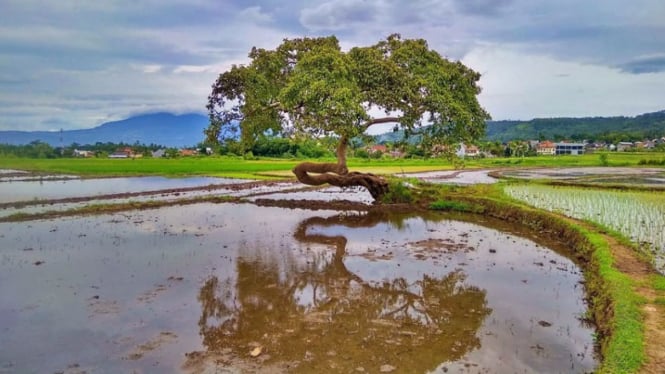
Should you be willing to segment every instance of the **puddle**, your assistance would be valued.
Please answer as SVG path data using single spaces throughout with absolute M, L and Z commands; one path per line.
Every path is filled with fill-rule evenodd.
M 317 189 L 305 190 L 296 192 L 282 191 L 277 191 L 250 198 L 249 201 L 254 201 L 257 199 L 263 199 L 286 200 L 290 199 L 318 201 L 348 201 L 362 203 L 370 205 L 375 201 L 368 191 L 362 187 L 350 187 L 346 188 L 334 187 L 325 187 Z M 301 187 L 308 188 L 303 184 L 298 185 L 296 183 L 295 187 Z
M 482 184 L 492 184 L 497 182 L 498 180 L 488 175 L 491 170 L 448 170 L 446 171 L 439 171 L 416 173 L 407 173 L 399 174 L 397 176 L 418 178 L 428 182 L 434 183 L 457 184 L 461 185 Z
M 0 372 L 242 372 L 426 372 L 465 371 L 502 373 L 525 372 L 589 372 L 595 367 L 591 329 L 578 321 L 585 309 L 579 268 L 553 244 L 542 243 L 496 221 L 471 223 L 435 215 L 429 217 L 260 207 L 250 204 L 198 204 L 97 216 L 0 224 Z
M 85 179 L 26 181 L 16 181 L 0 183 L 0 203 L 4 203 L 22 201 L 60 199 L 87 196 L 142 192 L 182 188 L 203 187 L 210 185 L 229 184 L 244 182 L 236 179 L 204 177 L 170 178 L 152 176 L 147 177 L 106 178 L 96 179 Z

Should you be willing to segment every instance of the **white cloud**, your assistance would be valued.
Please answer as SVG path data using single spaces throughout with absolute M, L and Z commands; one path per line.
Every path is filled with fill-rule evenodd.
M 172 71 L 176 74 L 187 73 L 193 73 L 212 72 L 219 71 L 216 66 L 210 65 L 182 65 L 177 67 Z
M 253 6 L 242 10 L 238 13 L 238 18 L 243 20 L 244 22 L 255 23 L 267 23 L 272 21 L 272 17 L 270 14 L 262 12 L 262 8 L 259 6 Z
M 609 0 L 602 2 L 523 0 L 310 0 L 279 1 L 259 0 L 248 5 L 245 1 L 189 0 L 78 1 L 3 0 L 0 18 L 0 129 L 49 129 L 55 124 L 67 128 L 92 127 L 104 119 L 117 119 L 142 110 L 203 110 L 210 86 L 218 74 L 234 64 L 246 63 L 251 47 L 274 48 L 285 38 L 336 34 L 343 48 L 372 44 L 396 32 L 407 38 L 423 38 L 444 56 L 462 60 L 483 74 L 481 101 L 496 118 L 521 118 L 556 116 L 632 114 L 663 109 L 663 79 L 665 39 L 657 36 L 665 34 L 665 3 L 661 0 Z
M 161 65 L 155 64 L 150 64 L 146 65 L 142 65 L 140 68 L 144 73 L 148 73 L 148 74 L 152 73 L 156 73 L 162 70 L 163 67 Z
M 307 28 L 314 31 L 321 30 L 342 30 L 353 25 L 367 24 L 372 22 L 378 10 L 377 4 L 368 0 L 354 1 L 356 0 L 332 0 L 309 8 L 305 8 L 301 11 L 300 22 Z
M 618 69 L 605 66 L 572 62 L 563 62 L 544 55 L 529 55 L 507 48 L 503 45 L 490 45 L 475 49 L 464 58 L 463 62 L 483 75 L 480 81 L 483 91 L 479 97 L 481 103 L 495 119 L 530 119 L 536 117 L 555 117 L 635 115 L 651 111 L 662 110 L 665 102 L 665 73 L 645 75 L 638 75 L 623 73 Z

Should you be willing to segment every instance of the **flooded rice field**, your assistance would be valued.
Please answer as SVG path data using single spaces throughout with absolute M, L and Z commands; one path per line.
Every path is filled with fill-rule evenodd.
M 581 271 L 557 243 L 548 243 L 503 223 L 474 217 L 474 221 L 435 214 L 426 216 L 275 208 L 244 204 L 196 204 L 120 213 L 0 224 L 0 373 L 163 372 L 209 373 L 226 372 L 457 372 L 510 373 L 518 372 L 579 373 L 595 369 L 593 329 L 580 321 L 586 309 Z
M 221 196 L 245 198 L 250 201 L 267 196 L 272 199 L 293 199 L 292 191 L 298 191 L 297 199 L 330 201 L 340 200 L 371 204 L 373 199 L 365 189 L 353 188 L 310 188 L 292 181 L 274 182 L 266 182 L 238 179 L 202 177 L 175 178 L 153 177 L 99 178 L 82 179 L 76 176 L 69 176 L 65 180 L 55 175 L 45 175 L 46 179 L 37 179 L 35 174 L 21 171 L 3 169 L 4 175 L 24 175 L 19 180 L 7 179 L 0 172 L 0 220 L 15 214 L 39 214 L 47 212 L 73 210 L 92 205 L 137 203 L 156 201 L 164 201 L 175 202 L 211 196 Z
M 93 196 L 115 194 L 120 192 L 125 193 L 131 193 L 200 187 L 239 183 L 236 179 L 206 177 L 168 178 L 159 176 L 137 177 L 109 178 L 83 179 L 72 177 L 65 179 L 61 179 L 54 175 L 53 180 L 48 179 L 40 179 L 36 180 L 32 177 L 27 179 L 6 179 L 0 178 L 0 203 L 23 201 L 61 199 L 82 196 Z
M 488 175 L 491 170 L 446 170 L 444 171 L 437 171 L 414 173 L 407 173 L 397 174 L 401 177 L 406 177 L 417 178 L 430 183 L 439 183 L 465 185 L 478 184 L 488 184 L 497 183 L 497 179 Z
M 665 195 L 659 191 L 644 192 L 540 185 L 509 185 L 504 188 L 504 192 L 510 196 L 537 208 L 557 212 L 574 218 L 592 221 L 615 230 L 619 232 L 638 246 L 651 252 L 653 256 L 656 269 L 665 275 Z
M 661 188 L 665 188 L 665 171 L 661 168 L 607 167 L 577 167 L 575 168 L 539 168 L 497 171 L 498 174 L 506 177 L 524 179 L 549 179 L 570 182 L 604 185 L 618 185 L 639 186 Z

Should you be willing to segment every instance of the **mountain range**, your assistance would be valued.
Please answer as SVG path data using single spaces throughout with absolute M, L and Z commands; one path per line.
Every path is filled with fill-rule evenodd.
M 108 122 L 90 129 L 57 131 L 0 131 L 0 144 L 22 145 L 37 140 L 48 143 L 53 147 L 75 143 L 83 145 L 97 142 L 156 144 L 168 147 L 179 147 L 194 146 L 204 140 L 203 130 L 208 126 L 209 120 L 206 115 L 194 113 L 178 115 L 163 112 L 139 115 L 118 121 Z M 486 140 L 499 141 L 538 139 L 592 139 L 602 136 L 606 137 L 616 135 L 617 139 L 630 140 L 626 137 L 638 139 L 651 138 L 665 136 L 665 110 L 631 117 L 620 116 L 614 117 L 554 118 L 541 118 L 524 121 L 516 120 L 488 121 Z M 376 143 L 394 142 L 402 138 L 404 132 L 398 131 L 375 136 Z
M 539 139 L 560 140 L 567 139 L 584 140 L 597 139 L 601 138 L 615 142 L 620 141 L 652 139 L 665 136 L 665 110 L 647 113 L 632 117 L 620 116 L 607 117 L 555 118 L 538 118 L 530 120 L 511 120 L 491 121 L 487 122 L 486 140 L 504 142 L 514 140 L 535 140 Z M 375 139 L 376 143 L 394 142 L 403 138 L 403 131 L 397 131 L 378 135 Z M 413 142 L 419 141 L 415 136 Z
M 0 131 L 0 144 L 22 145 L 37 140 L 47 143 L 54 147 L 63 145 L 67 146 L 73 143 L 83 144 L 108 143 L 106 142 L 133 144 L 137 142 L 145 145 L 154 144 L 170 147 L 181 147 L 194 146 L 204 140 L 203 130 L 209 125 L 209 118 L 205 115 L 193 113 L 178 115 L 162 112 L 158 113 L 144 114 L 118 121 L 108 122 L 90 129 L 55 131 Z

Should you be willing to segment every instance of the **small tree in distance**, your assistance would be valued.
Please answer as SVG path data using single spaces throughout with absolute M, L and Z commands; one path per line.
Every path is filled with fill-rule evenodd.
M 310 185 L 330 184 L 341 187 L 364 186 L 377 201 L 387 192 L 388 184 L 383 178 L 369 173 L 348 172 L 346 155 L 350 140 L 376 124 L 391 123 L 408 136 L 418 133 L 422 136 L 421 146 L 426 147 L 445 145 L 444 149 L 454 150 L 453 145 L 462 142 L 470 143 L 484 135 L 485 122 L 490 116 L 477 102 L 479 74 L 459 62 L 451 62 L 429 47 L 423 39 L 404 39 L 394 34 L 372 46 L 351 48 L 347 53 L 341 49 L 335 36 L 286 40 L 274 50 L 253 48 L 249 55 L 251 63 L 233 67 L 220 75 L 213 85 L 208 100 L 210 123 L 205 132 L 208 142 L 222 142 L 228 138 L 239 139 L 244 149 L 250 149 L 256 140 L 268 133 L 296 137 L 336 136 L 336 163 L 302 162 L 292 169 L 299 182 Z

